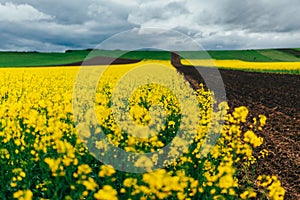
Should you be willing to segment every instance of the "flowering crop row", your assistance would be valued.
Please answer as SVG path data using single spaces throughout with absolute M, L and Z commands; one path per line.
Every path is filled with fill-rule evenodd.
M 241 70 L 262 71 L 282 71 L 287 72 L 289 71 L 298 74 L 300 73 L 300 62 L 250 62 L 238 60 L 183 60 L 182 63 L 187 65 L 202 66 L 206 66 L 210 67 L 211 66 L 220 68 L 235 69 Z

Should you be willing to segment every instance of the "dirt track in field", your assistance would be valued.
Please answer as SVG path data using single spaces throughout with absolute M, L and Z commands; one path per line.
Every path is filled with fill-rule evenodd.
M 246 106 L 249 110 L 249 114 L 248 121 L 260 114 L 267 115 L 267 123 L 261 135 L 264 139 L 264 143 L 262 147 L 269 150 L 269 156 L 258 163 L 257 170 L 257 174 L 262 174 L 277 175 L 282 182 L 283 186 L 286 190 L 286 199 L 300 199 L 300 75 L 293 75 L 249 72 L 230 70 L 219 70 L 221 76 L 224 84 L 227 98 L 230 108 L 241 106 Z M 194 88 L 198 87 L 199 83 L 203 83 L 203 79 L 199 74 L 196 68 L 189 66 L 182 66 L 179 59 L 174 53 L 172 57 L 172 62 L 178 71 L 184 74 L 186 79 L 191 83 Z M 202 70 L 208 70 L 210 69 L 198 67 Z M 215 77 L 208 77 L 213 79 Z

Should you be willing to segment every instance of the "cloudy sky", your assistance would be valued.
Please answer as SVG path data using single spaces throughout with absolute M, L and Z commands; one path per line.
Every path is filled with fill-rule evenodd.
M 208 0 L 153 0 L 149 1 L 141 0 L 58 0 L 45 1 L 37 0 L 20 0 L 8 1 L 0 0 L 0 50 L 21 51 L 63 51 L 67 49 L 79 49 L 92 48 L 118 33 L 118 43 L 115 48 L 125 48 L 134 43 L 141 43 L 144 48 L 151 47 L 155 48 L 155 44 L 162 44 L 166 46 L 173 41 L 171 34 L 166 34 L 150 39 L 143 39 L 134 36 L 129 39 L 125 37 L 124 31 L 133 30 L 135 34 L 142 34 L 148 27 L 179 32 L 196 41 L 206 49 L 245 49 L 291 47 L 300 47 L 300 0 L 294 0 Z

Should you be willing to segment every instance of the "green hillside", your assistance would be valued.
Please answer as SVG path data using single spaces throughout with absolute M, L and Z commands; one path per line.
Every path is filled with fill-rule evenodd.
M 255 62 L 272 62 L 276 61 L 283 62 L 288 61 L 293 62 L 300 61 L 299 53 L 300 55 L 300 48 L 298 49 L 290 49 L 278 50 L 274 49 L 266 50 L 233 50 L 211 51 L 203 52 L 205 51 L 184 51 L 178 52 L 180 56 L 186 59 L 206 59 L 211 58 L 219 60 L 230 60 L 232 59 Z M 0 67 L 16 67 L 39 66 L 51 66 L 68 64 L 82 61 L 90 54 L 90 50 L 70 50 L 63 53 L 56 53 L 48 52 L 50 53 L 28 52 L 0 52 Z M 130 52 L 118 50 L 97 50 L 93 52 L 92 57 L 98 56 L 119 57 L 121 54 L 121 58 L 136 59 L 140 60 L 145 59 L 165 60 L 169 60 L 171 56 L 171 53 L 166 51 L 132 51 Z

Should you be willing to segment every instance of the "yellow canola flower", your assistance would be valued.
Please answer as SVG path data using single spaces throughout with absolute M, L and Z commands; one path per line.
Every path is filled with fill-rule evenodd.
M 254 198 L 258 195 L 257 194 L 252 188 L 250 188 L 248 189 L 241 194 L 240 195 L 241 199 L 247 199 Z
M 212 59 L 202 60 L 192 59 L 190 60 L 182 60 L 182 64 L 188 65 L 199 66 L 215 67 L 222 68 L 236 69 L 253 70 L 299 70 L 300 72 L 300 62 L 250 62 L 238 60 L 218 60 Z
M 20 200 L 32 200 L 33 196 L 33 192 L 32 194 L 31 190 L 20 190 L 18 191 L 13 194 L 13 198 Z
M 115 170 L 112 166 L 108 165 L 101 165 L 100 170 L 98 175 L 99 177 L 103 177 L 108 176 L 108 177 L 113 175 L 113 174 L 117 172 Z
M 143 174 L 143 179 L 142 177 L 143 182 L 147 184 L 147 186 L 134 186 L 134 187 L 137 191 L 144 192 L 142 193 L 148 195 L 153 196 L 154 194 L 156 198 L 160 199 L 164 199 L 170 196 L 174 192 L 176 192 L 179 199 L 187 199 L 188 196 L 194 196 L 196 193 L 199 182 L 190 177 L 186 176 L 184 172 L 182 171 L 177 171 L 177 174 L 172 175 L 169 171 L 168 173 L 165 169 L 160 169 L 155 171 L 146 173 Z M 187 188 L 189 184 L 190 186 L 190 193 L 186 195 L 185 191 Z
M 237 123 L 242 122 L 246 122 L 246 118 L 247 118 L 249 112 L 247 108 L 244 106 L 240 106 L 242 107 L 238 107 L 234 109 L 233 116 L 237 121 Z
M 55 173 L 59 168 L 60 162 L 61 164 L 61 159 L 59 158 L 60 159 L 45 158 L 44 162 L 45 160 L 45 164 L 46 163 L 48 164 L 50 169 L 51 169 L 52 173 Z
M 153 167 L 153 163 L 151 159 L 146 156 L 142 156 L 135 162 L 134 166 L 146 169 L 147 171 L 151 171 L 152 167 Z
M 266 122 L 267 119 L 265 115 L 259 115 L 259 117 L 260 127 L 261 127 L 265 126 Z
M 82 181 L 82 186 L 83 184 L 86 188 L 86 190 L 94 191 L 98 186 L 98 185 L 93 178 L 89 177 L 88 180 L 86 180 Z
M 117 192 L 114 188 L 109 185 L 106 185 L 96 193 L 94 194 L 94 198 L 98 200 L 116 200 L 118 199 L 117 194 Z
M 244 141 L 250 143 L 253 147 L 257 147 L 260 146 L 263 142 L 263 138 L 259 137 L 252 131 L 247 131 L 246 133 L 245 131 L 244 137 Z
M 268 197 L 273 200 L 283 200 L 284 198 L 285 193 L 285 189 L 281 186 L 281 183 L 276 176 L 271 176 L 259 175 L 257 179 L 257 185 L 262 187 L 267 188 L 268 192 Z
M 137 179 L 133 178 L 127 178 L 123 181 L 123 185 L 126 187 L 131 187 L 137 184 Z
M 232 175 L 233 174 L 226 174 L 226 175 L 221 177 L 219 181 L 219 184 L 220 188 L 224 188 L 227 189 L 233 186 L 234 186 L 234 179 Z
M 82 164 L 78 166 L 78 171 L 77 172 L 79 175 L 84 174 L 88 174 L 92 172 L 92 168 L 87 164 Z

